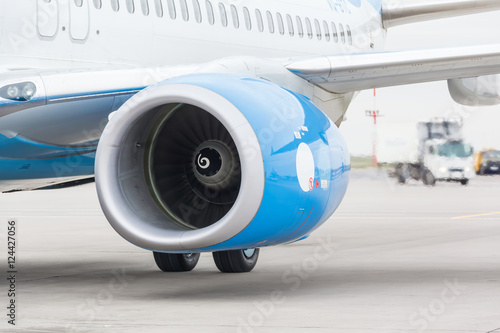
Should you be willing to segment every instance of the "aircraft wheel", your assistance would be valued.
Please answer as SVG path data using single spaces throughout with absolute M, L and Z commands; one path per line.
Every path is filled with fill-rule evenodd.
M 199 253 L 178 254 L 155 252 L 153 252 L 154 258 L 157 265 L 159 269 L 165 272 L 179 272 L 190 271 L 194 269 L 197 264 L 200 257 Z
M 405 184 L 406 182 L 407 176 L 405 175 L 409 172 L 407 172 L 407 167 L 406 167 L 402 164 L 398 164 L 395 169 L 395 177 L 396 177 L 399 184 Z
M 428 170 L 425 170 L 422 179 L 423 179 L 423 183 L 428 186 L 435 186 L 436 182 L 436 180 L 433 174 Z
M 250 272 L 255 266 L 257 262 L 259 254 L 259 250 L 257 247 L 256 249 L 236 250 L 213 252 L 213 257 L 216 265 L 219 270 L 224 273 L 237 273 Z

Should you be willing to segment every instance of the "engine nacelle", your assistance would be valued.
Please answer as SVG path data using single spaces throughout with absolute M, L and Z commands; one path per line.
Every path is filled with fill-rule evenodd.
M 341 202 L 347 187 L 350 164 L 348 152 L 338 129 L 328 118 L 306 98 L 267 81 L 224 74 L 201 74 L 175 78 L 150 87 L 134 96 L 112 117 L 101 138 L 97 152 L 95 173 L 99 199 L 107 219 L 118 233 L 133 244 L 150 250 L 168 252 L 214 251 L 260 247 L 288 242 L 303 238 L 329 218 Z
M 473 78 L 459 79 L 452 79 L 448 80 L 448 86 L 450 94 L 454 101 L 465 106 L 491 106 L 500 104 L 500 75 L 489 75 L 487 76 L 482 76 Z

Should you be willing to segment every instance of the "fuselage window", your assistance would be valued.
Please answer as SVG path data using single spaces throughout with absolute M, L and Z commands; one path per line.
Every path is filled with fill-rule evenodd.
M 144 15 L 147 16 L 149 15 L 149 7 L 148 0 L 141 0 L 141 8 Z
M 274 33 L 275 30 L 274 25 L 273 17 L 270 11 L 267 11 L 266 13 L 268 24 L 268 26 L 270 33 Z
M 345 34 L 344 29 L 342 24 L 339 24 L 339 28 L 341 41 L 344 45 L 345 43 Z
M 335 23 L 332 22 L 331 24 L 332 28 L 332 36 L 335 43 L 338 43 L 338 34 L 337 29 Z
M 168 9 L 170 18 L 173 19 L 177 18 L 176 17 L 176 10 L 174 2 L 174 0 L 167 0 Z
M 251 18 L 250 13 L 247 7 L 243 7 L 243 11 L 244 15 L 245 23 L 247 30 L 251 30 L 252 26 L 251 22 Z
M 102 7 L 102 0 L 94 0 L 93 2 L 96 9 L 101 9 Z
M 133 14 L 135 12 L 135 8 L 133 0 L 126 0 L 126 6 L 129 13 Z
M 297 29 L 299 37 L 302 38 L 303 38 L 304 34 L 303 26 L 301 18 L 298 16 L 296 16 Z
M 328 23 L 325 21 L 323 21 L 324 30 L 325 34 L 325 37 L 326 41 L 330 41 L 330 33 Z
M 112 10 L 116 12 L 119 11 L 119 1 L 117 0 L 111 0 L 111 4 Z
M 314 20 L 315 24 L 315 28 L 318 41 L 322 39 L 322 35 L 321 28 L 319 21 L 316 19 Z
M 180 0 L 180 6 L 183 20 L 186 21 L 190 20 L 189 19 L 188 7 L 187 6 L 186 0 Z
M 349 45 L 352 45 L 353 44 L 352 35 L 351 29 L 349 25 L 346 25 L 347 36 Z
M 162 16 L 163 18 L 163 11 L 162 0 L 155 0 L 155 7 L 156 15 L 161 18 Z
M 288 14 L 286 16 L 287 21 L 288 31 L 290 35 L 290 36 L 294 36 L 294 32 L 293 21 L 292 17 Z
M 207 13 L 207 17 L 210 25 L 213 25 L 215 22 L 215 20 L 213 8 L 211 2 L 207 0 L 205 3 L 206 5 Z
M 220 13 L 222 26 L 227 27 L 228 23 L 226 10 L 224 5 L 223 3 L 219 3 L 219 11 Z
M 280 13 L 276 13 L 277 22 L 278 26 L 279 33 L 282 35 L 284 35 L 284 24 L 283 19 Z
M 82 7 L 83 5 L 83 0 L 74 0 L 75 5 L 78 7 Z
M 306 27 L 307 31 L 308 38 L 311 39 L 313 38 L 313 34 L 311 22 L 310 22 L 309 18 L 305 18 Z
M 231 5 L 231 12 L 232 16 L 233 24 L 235 28 L 239 28 L 239 18 L 238 14 L 237 9 L 234 5 Z
M 262 32 L 264 31 L 264 27 L 262 14 L 261 14 L 260 10 L 256 9 L 255 11 L 256 17 L 258 28 L 259 31 Z
M 200 5 L 198 0 L 194 0 L 192 1 L 193 5 L 195 18 L 196 22 L 201 23 L 202 19 L 201 10 Z

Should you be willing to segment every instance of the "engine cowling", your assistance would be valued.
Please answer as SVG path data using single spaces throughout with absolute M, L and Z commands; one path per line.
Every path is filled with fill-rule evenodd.
M 200 74 L 171 79 L 150 87 L 134 96 L 112 117 L 101 138 L 97 152 L 95 173 L 99 200 L 109 222 L 120 235 L 137 246 L 156 251 L 172 252 L 215 251 L 268 246 L 293 241 L 304 237 L 328 219 L 341 202 L 347 187 L 350 163 L 346 145 L 337 127 L 305 97 L 263 80 L 222 74 Z
M 492 106 L 500 104 L 500 75 L 490 75 L 486 76 L 483 76 L 471 78 L 459 79 L 452 79 L 448 80 L 448 88 L 451 96 L 454 101 L 462 105 L 469 106 Z

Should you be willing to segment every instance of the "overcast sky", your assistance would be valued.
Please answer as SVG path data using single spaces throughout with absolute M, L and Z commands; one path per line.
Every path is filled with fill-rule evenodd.
M 457 105 L 449 96 L 446 81 L 439 82 L 377 89 L 376 107 L 385 116 L 379 119 L 381 124 L 380 129 L 404 123 L 412 122 L 416 124 L 420 120 L 427 120 L 433 117 L 440 117 L 455 111 L 465 116 L 464 123 L 464 134 L 468 142 L 472 143 L 477 150 L 486 146 L 500 149 L 500 107 L 466 108 Z M 427 22 L 402 26 L 389 29 L 386 49 L 391 50 L 448 47 L 488 44 L 500 44 L 500 11 L 490 13 L 466 16 L 451 19 L 431 21 Z M 374 108 L 373 91 L 363 91 L 352 103 L 347 114 L 348 120 L 342 124 L 341 129 L 346 139 L 352 155 L 371 155 L 372 147 L 373 120 L 365 116 L 365 110 Z

